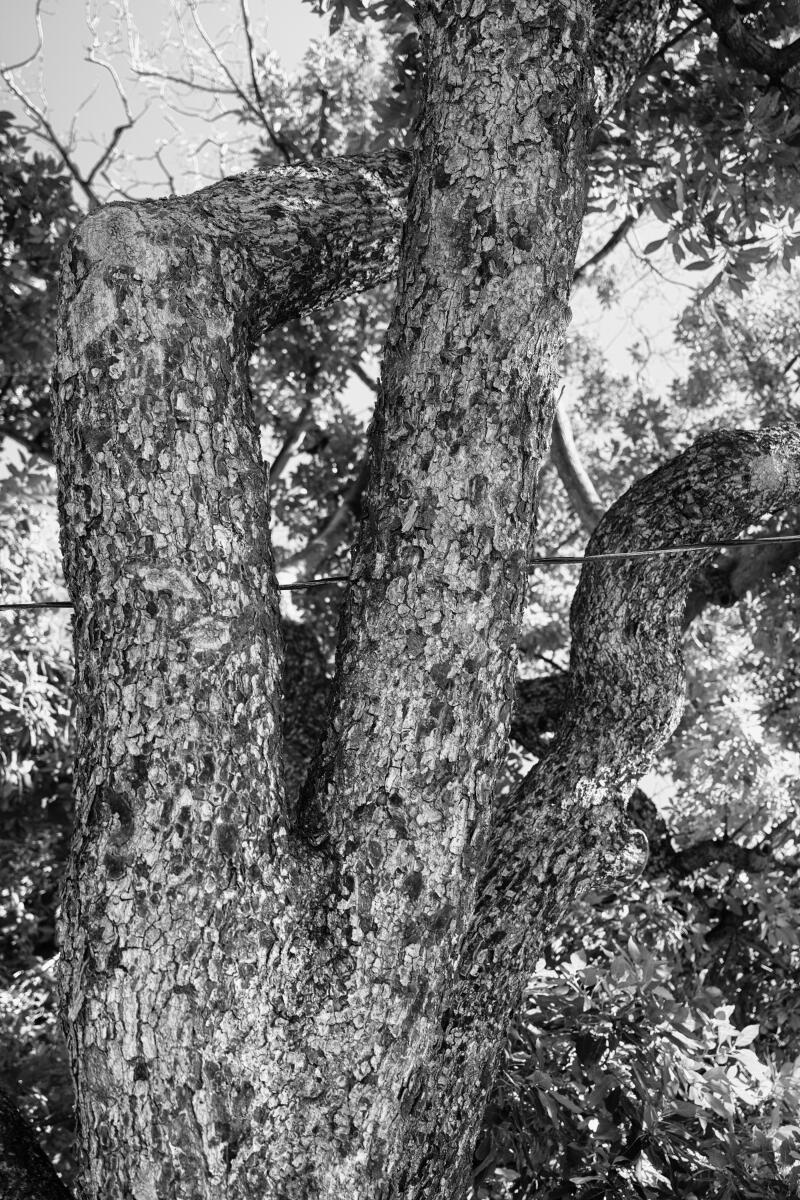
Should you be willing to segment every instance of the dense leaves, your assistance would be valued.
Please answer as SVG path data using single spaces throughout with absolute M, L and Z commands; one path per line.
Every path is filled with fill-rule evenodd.
M 774 1001 L 755 1013 L 738 1014 L 725 999 L 736 980 L 728 978 L 724 989 L 708 979 L 717 955 L 709 932 L 702 880 L 676 890 L 658 879 L 624 897 L 595 897 L 593 903 L 575 906 L 531 984 L 508 1047 L 487 1118 L 487 1129 L 477 1149 L 476 1196 L 574 1196 L 584 1200 L 611 1195 L 650 1197 L 787 1197 L 800 1179 L 797 1110 L 800 1093 L 800 1066 L 769 1053 L 761 1036 L 764 1027 L 781 1007 L 780 993 L 773 990 Z
M 71 817 L 70 692 L 72 673 L 68 613 L 0 612 L 0 1082 L 14 1096 L 40 1133 L 55 1165 L 68 1175 L 72 1167 L 72 1093 L 56 1016 L 53 971 L 56 953 L 55 916 L 60 878 L 66 856 Z M 0 601 L 41 600 L 59 594 L 61 577 L 53 499 L 55 470 L 34 455 L 23 467 L 11 466 L 0 490 Z
M 71 193 L 71 186 L 62 168 L 53 158 L 32 150 L 14 126 L 11 112 L 0 112 L 0 428 L 22 439 L 33 448 L 48 451 L 50 443 L 49 422 L 50 401 L 49 380 L 54 344 L 55 314 L 54 282 L 61 248 L 78 215 Z

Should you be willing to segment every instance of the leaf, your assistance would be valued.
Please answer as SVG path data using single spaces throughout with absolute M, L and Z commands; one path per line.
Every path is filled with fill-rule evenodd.
M 648 255 L 656 251 L 663 245 L 666 240 L 666 237 L 662 237 L 647 244 L 644 248 L 644 254 Z
M 735 1047 L 749 1046 L 760 1035 L 760 1025 L 755 1024 L 747 1026 L 740 1032 L 735 1040 Z
M 672 211 L 667 206 L 664 201 L 657 197 L 650 198 L 650 207 L 654 214 L 663 222 L 668 223 L 672 221 Z

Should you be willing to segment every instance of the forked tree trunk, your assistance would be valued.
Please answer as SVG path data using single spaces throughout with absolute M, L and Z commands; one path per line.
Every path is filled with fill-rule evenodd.
M 586 146 L 594 100 L 608 108 L 655 46 L 670 3 L 573 0 L 427 0 L 419 6 L 428 78 L 400 264 L 399 300 L 387 340 L 381 397 L 370 440 L 371 478 L 344 621 L 334 699 L 320 764 L 296 808 L 284 800 L 281 754 L 280 637 L 266 495 L 245 370 L 254 335 L 304 309 L 388 277 L 395 261 L 402 159 L 345 160 L 230 180 L 181 201 L 110 206 L 81 225 L 64 265 L 56 435 L 66 576 L 75 607 L 78 820 L 65 893 L 62 986 L 87 1189 L 98 1200 L 449 1198 L 463 1196 L 475 1133 L 506 1023 L 544 923 L 589 876 L 630 866 L 621 814 L 626 789 L 677 709 L 674 696 L 612 755 L 604 704 L 618 722 L 616 648 L 600 699 L 581 700 L 592 662 L 576 659 L 581 711 L 516 810 L 493 810 L 493 782 L 505 748 L 538 472 L 553 415 L 552 376 L 562 336 L 584 199 Z M 601 571 L 596 602 L 617 616 L 625 607 Z M 574 747 L 589 722 L 598 730 L 598 746 Z

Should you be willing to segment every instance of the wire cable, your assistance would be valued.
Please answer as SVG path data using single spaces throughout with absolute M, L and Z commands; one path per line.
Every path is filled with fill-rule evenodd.
M 579 556 L 560 555 L 544 556 L 533 556 L 529 561 L 529 571 L 540 565 L 573 565 L 596 561 L 623 560 L 638 559 L 714 550 L 723 550 L 731 547 L 800 542 L 800 533 L 772 536 L 708 541 L 710 542 L 636 550 L 604 552 Z M 278 590 L 304 590 L 333 583 L 347 582 L 351 576 L 345 574 L 337 574 L 291 583 L 278 583 Z M 53 601 L 21 602 L 0 603 L 0 611 L 23 609 L 58 608 L 72 608 L 72 601 Z

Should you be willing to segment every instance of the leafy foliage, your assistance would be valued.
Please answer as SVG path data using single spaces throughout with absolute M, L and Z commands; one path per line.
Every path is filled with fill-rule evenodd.
M 63 1044 L 56 1020 L 53 969 L 56 954 L 55 917 L 59 883 L 66 855 L 71 819 L 70 691 L 73 666 L 68 638 L 69 616 L 46 611 L 39 613 L 21 611 L 0 613 L 0 1079 L 41 1133 L 55 1166 L 67 1177 L 72 1170 L 72 1097 Z M 3 600 L 50 599 L 62 583 L 53 503 L 54 469 L 34 455 L 23 467 L 10 466 L 0 494 L 0 595 Z
M 574 1197 L 587 1200 L 614 1195 L 638 1197 L 787 1197 L 800 1179 L 797 1104 L 800 1097 L 800 1058 L 779 1064 L 764 1047 L 759 1018 L 739 1024 L 721 989 L 706 982 L 714 950 L 703 935 L 703 903 L 686 900 L 693 894 L 653 880 L 626 897 L 596 898 L 593 904 L 577 905 L 567 917 L 526 995 L 523 1010 L 515 1024 L 476 1153 L 474 1197 Z
M 648 208 L 668 227 L 664 236 L 646 247 L 652 252 L 666 241 L 677 263 L 694 270 L 716 265 L 734 293 L 741 294 L 759 265 L 781 261 L 787 268 L 800 249 L 800 233 L 796 232 L 798 170 L 800 166 L 800 118 L 795 89 L 744 66 L 727 51 L 693 4 L 683 4 L 666 47 L 650 61 L 627 97 L 598 133 L 591 168 L 593 184 L 590 207 L 610 209 L 620 204 L 637 214 Z M 785 37 L 797 13 L 780 12 L 770 3 L 748 18 L 763 35 Z
M 0 426 L 31 443 L 34 448 L 49 451 L 49 379 L 55 332 L 55 282 L 61 248 L 78 215 L 67 176 L 53 158 L 31 151 L 22 135 L 15 129 L 11 112 L 0 111 Z

